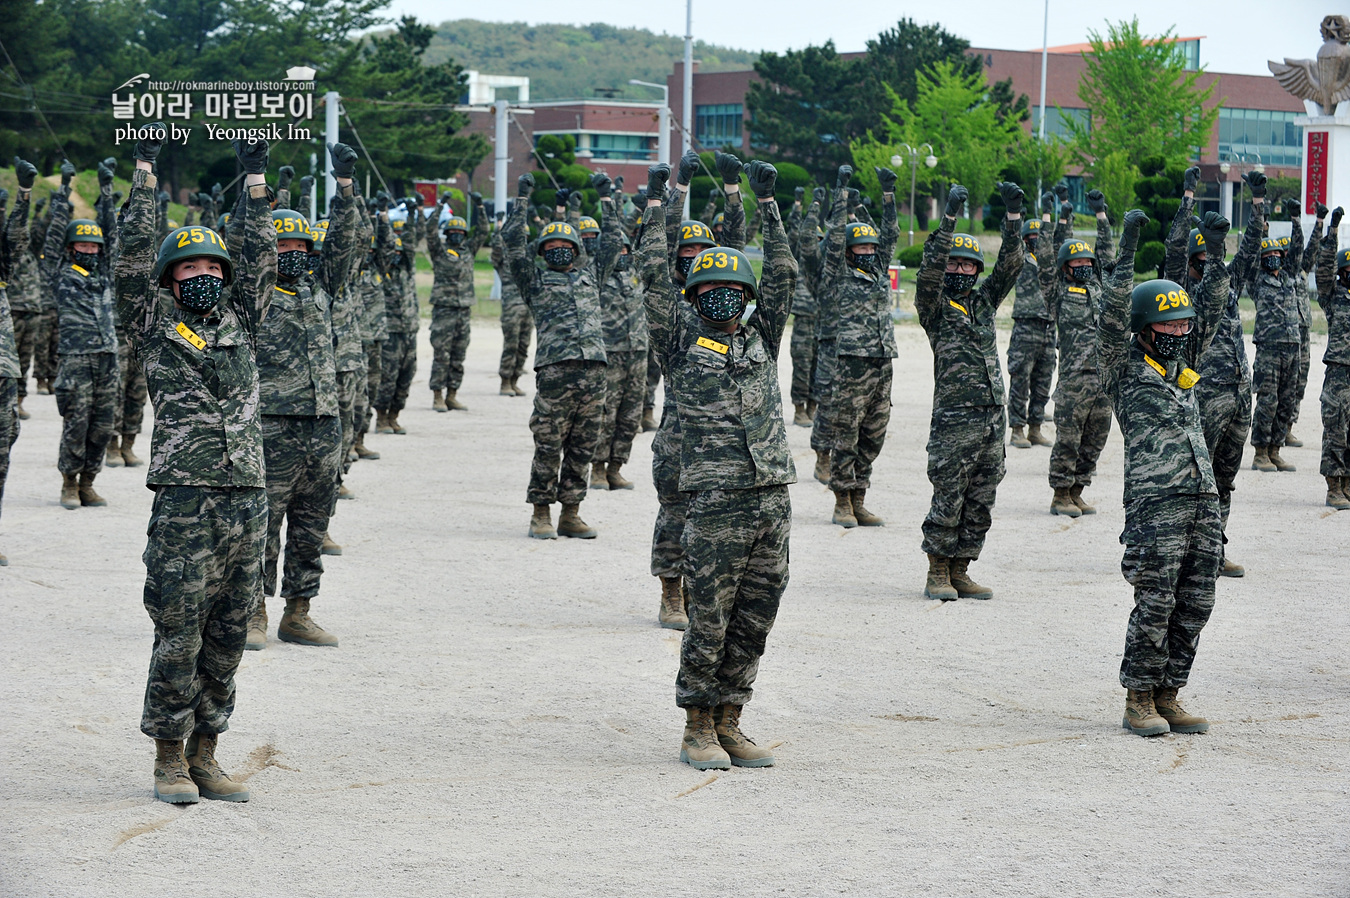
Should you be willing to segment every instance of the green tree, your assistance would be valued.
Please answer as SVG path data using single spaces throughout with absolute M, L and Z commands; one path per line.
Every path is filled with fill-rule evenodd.
M 969 42 L 949 33 L 937 24 L 919 25 L 909 18 L 903 18 L 893 27 L 882 32 L 875 38 L 867 42 L 867 73 L 875 86 L 870 92 L 874 102 L 882 100 L 884 92 L 880 91 L 880 84 L 888 84 L 902 100 L 912 103 L 918 98 L 919 75 L 938 62 L 952 63 L 961 73 L 972 76 L 983 71 L 982 57 L 968 55 Z M 1011 94 L 1011 79 L 1006 86 Z M 882 106 L 880 112 L 890 107 Z
M 1179 161 L 1169 162 L 1165 157 L 1158 155 L 1144 160 L 1132 190 L 1136 204 L 1150 216 L 1150 222 L 1141 228 L 1136 259 L 1136 272 L 1144 274 L 1161 267 L 1165 258 L 1165 239 L 1181 203 L 1186 164 Z M 1112 204 L 1112 217 L 1118 221 L 1128 208 Z

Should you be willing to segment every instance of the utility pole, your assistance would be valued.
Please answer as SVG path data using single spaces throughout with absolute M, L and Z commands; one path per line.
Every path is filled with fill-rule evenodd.
M 692 111 L 693 93 L 692 68 L 693 58 L 692 11 L 692 0 L 686 0 L 686 32 L 684 38 L 682 128 L 682 154 L 688 152 L 691 147 L 693 115 Z M 690 218 L 690 196 L 686 191 L 683 214 L 684 219 Z
M 329 145 L 339 143 L 339 112 L 340 98 L 337 91 L 328 91 L 325 95 L 325 110 L 326 116 L 325 133 L 326 141 Z M 336 183 L 332 170 L 331 154 L 327 151 L 323 154 L 324 162 L 325 190 L 325 215 L 330 212 L 332 203 L 336 193 Z
M 1048 54 L 1048 20 L 1049 0 L 1045 0 L 1044 9 L 1043 44 L 1042 50 L 1039 112 L 1039 141 L 1044 145 L 1046 134 L 1046 93 Z M 1035 207 L 1043 190 L 1042 181 L 1042 174 L 1038 165 L 1038 174 L 1036 195 L 1037 199 L 1031 206 Z
M 499 99 L 494 101 L 495 121 L 494 186 L 494 219 L 497 212 L 505 212 L 509 195 L 509 102 Z M 489 298 L 501 298 L 502 285 L 500 277 L 494 269 L 494 283 Z

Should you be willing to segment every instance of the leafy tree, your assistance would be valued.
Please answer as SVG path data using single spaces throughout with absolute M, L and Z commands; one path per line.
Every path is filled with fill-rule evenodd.
M 1170 162 L 1161 155 L 1144 160 L 1139 177 L 1134 184 L 1132 193 L 1137 198 L 1138 204 L 1150 217 L 1150 222 L 1141 229 L 1139 247 L 1136 257 L 1136 270 L 1141 273 L 1160 268 L 1165 258 L 1165 239 L 1181 202 L 1186 164 L 1178 161 Z M 1112 205 L 1111 212 L 1114 219 L 1119 220 L 1128 208 Z
M 1090 187 L 1103 191 L 1108 205 L 1108 215 L 1115 221 L 1119 221 L 1123 214 L 1136 204 L 1135 186 L 1141 177 L 1141 170 L 1133 164 L 1123 150 L 1116 150 L 1096 160 L 1090 175 Z
M 868 41 L 866 62 L 868 75 L 876 85 L 888 84 L 902 100 L 912 103 L 918 98 L 918 77 L 936 63 L 950 62 L 962 73 L 973 76 L 983 70 L 982 57 L 967 55 L 969 42 L 951 34 L 937 24 L 919 25 L 909 18 L 902 18 L 894 27 L 881 32 L 876 38 Z M 873 92 L 874 102 L 883 99 L 879 92 Z M 1006 87 L 1011 94 L 1011 79 Z

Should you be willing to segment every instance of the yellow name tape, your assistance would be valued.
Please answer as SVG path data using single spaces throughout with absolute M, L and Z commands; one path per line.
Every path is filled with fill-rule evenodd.
M 697 340 L 697 345 L 714 351 L 720 354 L 727 354 L 729 351 L 729 346 L 712 340 L 706 337 L 699 337 Z
M 180 322 L 176 327 L 177 332 L 188 342 L 198 350 L 204 350 L 206 346 L 206 342 L 185 324 Z
M 78 265 L 72 264 L 72 268 L 83 276 L 89 276 L 89 272 L 85 269 Z
M 1188 367 L 1182 370 L 1178 376 L 1178 385 L 1183 389 L 1190 389 L 1199 381 L 1201 376 L 1197 373 Z
M 1068 287 L 1068 291 L 1072 293 L 1082 294 L 1086 294 L 1087 292 L 1086 288 L 1073 286 Z
M 949 305 L 959 310 L 965 314 L 969 314 L 966 308 L 960 304 L 952 300 L 949 300 Z

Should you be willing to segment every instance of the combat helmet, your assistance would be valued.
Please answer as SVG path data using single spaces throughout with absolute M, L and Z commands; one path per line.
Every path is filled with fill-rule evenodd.
M 169 286 L 174 265 L 178 262 L 193 258 L 205 257 L 220 260 L 225 285 L 229 285 L 233 278 L 233 265 L 222 237 L 214 230 L 200 226 L 180 227 L 170 233 L 161 244 L 156 261 L 151 273 L 151 279 L 163 288 Z

